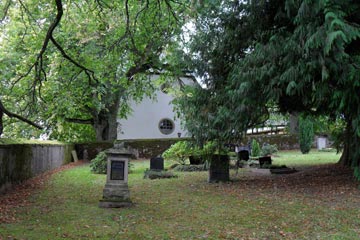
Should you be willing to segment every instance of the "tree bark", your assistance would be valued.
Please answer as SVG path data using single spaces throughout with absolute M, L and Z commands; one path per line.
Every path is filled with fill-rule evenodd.
M 0 137 L 2 135 L 3 131 L 3 111 L 4 110 L 0 109 Z
M 106 109 L 101 111 L 96 117 L 93 126 L 96 133 L 96 140 L 99 141 L 112 141 L 116 140 L 117 136 L 117 119 L 119 108 L 120 102 L 120 98 L 119 94 L 116 94 L 115 101 L 110 103 L 106 108 Z
M 339 161 L 339 164 L 343 166 L 350 167 L 355 170 L 355 171 L 359 171 L 360 163 L 360 138 L 356 133 L 356 132 L 353 127 L 352 121 L 348 121 L 346 127 L 343 140 L 344 143 L 342 156 L 341 157 Z M 357 175 L 358 174 L 354 171 L 355 175 Z M 360 175 L 355 177 L 360 178 Z
M 4 114 L 11 118 L 16 118 L 30 125 L 39 129 L 43 129 L 43 127 L 24 117 L 9 111 L 9 110 L 6 109 L 1 100 L 0 101 L 0 136 L 2 135 L 3 129 L 3 118 Z
M 96 120 L 93 126 L 93 127 L 96 133 L 96 140 L 99 141 L 111 141 L 116 140 L 117 136 L 117 114 L 108 113 L 108 114 L 100 116 L 99 117 L 97 122 Z

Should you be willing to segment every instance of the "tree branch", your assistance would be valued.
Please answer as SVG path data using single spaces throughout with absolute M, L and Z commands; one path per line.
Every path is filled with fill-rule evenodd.
M 5 108 L 1 100 L 0 101 L 0 135 L 2 134 L 3 128 L 2 119 L 4 114 L 11 118 L 16 118 L 26 123 L 39 129 L 43 129 L 43 127 L 26 118 L 19 115 L 11 112 Z
M 8 11 L 10 7 L 11 1 L 9 0 L 7 0 L 3 10 L 3 15 L 0 20 L 0 23 L 2 23 L 5 19 L 7 15 Z M 0 130 L 1 132 L 1 128 Z
M 92 118 L 90 119 L 83 119 L 69 118 L 65 118 L 65 121 L 73 123 L 86 124 L 94 124 L 94 120 Z
M 81 69 L 81 70 L 85 72 L 85 73 L 88 77 L 89 83 L 90 86 L 91 84 L 91 79 L 93 79 L 97 82 L 99 81 L 96 79 L 94 71 L 91 70 L 82 65 L 71 58 L 65 51 L 61 46 L 54 38 L 55 37 L 51 36 L 50 37 L 51 42 L 55 45 L 58 50 L 59 50 L 63 57 L 69 61 L 77 67 Z

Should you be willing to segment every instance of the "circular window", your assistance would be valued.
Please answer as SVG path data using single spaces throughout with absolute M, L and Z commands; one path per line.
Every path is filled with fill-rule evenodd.
M 172 120 L 168 119 L 162 119 L 159 123 L 159 129 L 161 133 L 166 135 L 171 134 L 174 130 L 174 124 Z

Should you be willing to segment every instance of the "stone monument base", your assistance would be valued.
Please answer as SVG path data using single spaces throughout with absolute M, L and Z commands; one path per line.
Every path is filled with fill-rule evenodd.
M 130 207 L 134 204 L 131 201 L 125 202 L 102 199 L 101 201 L 100 199 L 99 206 L 101 208 L 117 208 Z
M 125 183 L 121 184 L 111 183 L 107 183 L 103 191 L 103 199 L 100 200 L 99 205 L 100 208 L 113 208 L 128 207 L 132 206 L 132 203 L 130 199 L 130 195 L 128 187 Z

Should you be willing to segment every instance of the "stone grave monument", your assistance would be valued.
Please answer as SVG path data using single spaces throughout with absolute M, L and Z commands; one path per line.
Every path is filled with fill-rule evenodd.
M 129 158 L 133 155 L 131 151 L 127 149 L 121 144 L 114 144 L 114 147 L 105 151 L 107 155 L 107 177 L 105 186 L 103 190 L 103 197 L 99 203 L 99 207 L 104 208 L 112 208 L 127 207 L 132 205 L 130 198 L 130 193 L 128 187 L 128 166 Z

